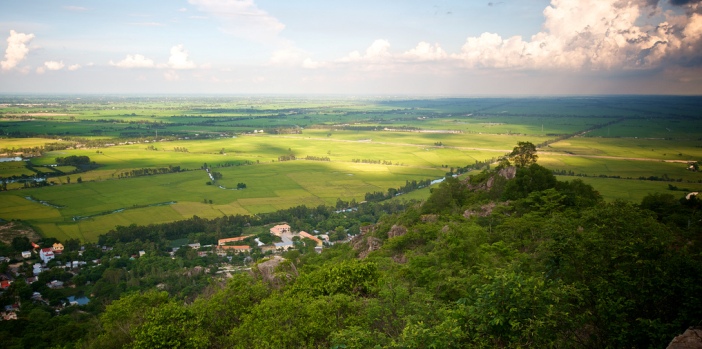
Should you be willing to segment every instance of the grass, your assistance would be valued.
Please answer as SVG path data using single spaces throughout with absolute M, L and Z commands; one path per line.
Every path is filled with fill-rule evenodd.
M 61 238 L 68 236 L 95 242 L 98 235 L 117 225 L 142 224 L 165 222 L 188 218 L 194 215 L 210 218 L 228 214 L 253 214 L 286 208 L 302 204 L 314 206 L 323 204 L 334 205 L 337 198 L 362 200 L 365 192 L 382 191 L 403 185 L 405 181 L 419 178 L 439 178 L 443 172 L 437 169 L 401 168 L 381 165 L 292 161 L 281 163 L 222 168 L 223 179 L 218 184 L 235 188 L 238 182 L 247 183 L 247 190 L 225 190 L 205 183 L 208 179 L 204 170 L 117 180 L 109 180 L 5 192 L 1 193 L 0 216 L 6 219 L 22 219 L 35 226 L 46 236 Z M 22 198 L 30 195 L 36 199 L 48 202 L 62 208 L 53 208 Z M 167 201 L 177 201 L 174 205 L 151 207 L 147 206 Z M 90 218 L 73 221 L 78 216 Z M 105 214 L 120 209 L 127 209 L 120 212 Z

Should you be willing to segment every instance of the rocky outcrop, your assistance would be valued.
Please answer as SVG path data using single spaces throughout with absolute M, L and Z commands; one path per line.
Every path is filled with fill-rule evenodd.
M 358 258 L 362 259 L 366 258 L 370 252 L 377 250 L 382 246 L 382 242 L 380 239 L 370 236 L 362 236 L 360 235 L 351 241 L 353 249 L 359 253 Z
M 290 261 L 280 256 L 272 256 L 272 257 L 257 264 L 256 266 L 256 270 L 263 280 L 275 288 L 280 288 L 298 275 L 295 265 Z
M 472 217 L 486 217 L 490 215 L 495 207 L 496 207 L 496 203 L 495 202 L 491 202 L 487 204 L 480 207 L 476 209 L 469 209 L 464 212 L 463 216 L 468 219 Z
M 695 327 L 687 330 L 681 335 L 675 337 L 670 343 L 667 347 L 667 349 L 702 349 L 702 327 Z
M 490 191 L 493 187 L 498 176 L 510 180 L 515 178 L 517 169 L 516 167 L 511 166 L 500 169 L 497 173 L 493 175 L 488 178 L 483 182 L 476 184 L 471 184 L 468 179 L 467 183 L 468 189 L 475 191 Z
M 436 214 L 425 214 L 420 217 L 421 221 L 426 223 L 430 223 L 435 222 L 438 220 L 438 215 Z
M 389 231 L 388 232 L 388 238 L 391 238 L 401 236 L 406 234 L 407 233 L 407 229 L 403 226 L 399 225 L 393 225 Z

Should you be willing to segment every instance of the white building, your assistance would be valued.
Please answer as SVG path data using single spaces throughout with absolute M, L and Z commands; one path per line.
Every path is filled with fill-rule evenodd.
M 55 256 L 53 251 L 52 248 L 44 248 L 42 249 L 41 249 L 39 254 L 41 259 L 44 263 L 48 263 L 50 260 L 54 259 Z

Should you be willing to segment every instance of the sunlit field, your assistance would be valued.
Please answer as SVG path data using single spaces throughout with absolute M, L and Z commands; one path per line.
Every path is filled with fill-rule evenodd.
M 495 162 L 523 140 L 541 145 L 539 164 L 557 172 L 588 177 L 564 176 L 560 179 L 581 178 L 594 186 L 607 200 L 620 199 L 637 202 L 650 192 L 667 192 L 682 194 L 682 189 L 699 189 L 700 173 L 688 170 L 688 163 L 702 159 L 702 141 L 696 131 L 702 128 L 694 104 L 684 99 L 588 98 L 466 98 L 433 99 L 267 98 L 184 97 L 49 99 L 30 105 L 8 105 L 0 110 L 0 148 L 9 156 L 26 156 L 28 161 L 0 162 L 0 177 L 5 178 L 8 191 L 0 192 L 0 219 L 18 219 L 29 223 L 44 235 L 64 239 L 74 237 L 90 241 L 118 225 L 145 224 L 176 221 L 196 215 L 208 218 L 234 214 L 256 214 L 302 205 L 334 205 L 338 199 L 364 201 L 365 194 L 402 186 L 407 181 L 440 178 L 453 169 L 481 163 Z M 56 157 L 88 156 L 94 165 L 84 167 L 68 165 L 56 166 Z M 429 194 L 429 187 L 394 198 L 424 200 Z M 45 177 L 49 186 L 30 188 L 34 177 Z M 204 168 L 222 175 L 213 184 Z M 681 189 L 677 193 L 669 190 L 669 183 Z M 241 183 L 246 189 L 236 190 Z

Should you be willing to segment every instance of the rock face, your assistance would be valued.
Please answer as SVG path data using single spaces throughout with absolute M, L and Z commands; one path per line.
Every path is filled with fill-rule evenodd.
M 490 215 L 495 207 L 496 207 L 496 203 L 492 202 L 482 206 L 478 209 L 471 210 L 471 209 L 465 211 L 463 215 L 464 215 L 464 217 L 468 219 L 475 216 L 476 217 L 486 217 Z
M 667 347 L 667 349 L 702 349 L 702 327 L 695 327 L 687 330 L 681 335 L 675 337 L 670 343 Z
M 257 264 L 256 267 L 263 280 L 267 282 L 275 288 L 279 288 L 298 275 L 298 273 L 293 263 L 282 257 L 276 255 L 264 261 Z
M 353 249 L 359 252 L 359 258 L 364 259 L 371 252 L 377 250 L 381 247 L 382 243 L 380 239 L 370 236 L 358 236 L 352 241 L 352 245 Z
M 389 231 L 388 232 L 388 238 L 392 238 L 394 237 L 401 236 L 407 233 L 407 229 L 403 226 L 397 225 L 393 225 Z
M 503 177 L 508 180 L 510 180 L 516 177 L 517 168 L 512 166 L 500 169 L 496 174 L 490 177 L 484 182 L 477 184 L 471 184 L 466 181 L 468 189 L 476 191 L 478 190 L 483 191 L 490 191 L 494 184 L 497 176 Z

